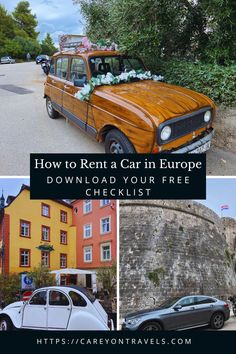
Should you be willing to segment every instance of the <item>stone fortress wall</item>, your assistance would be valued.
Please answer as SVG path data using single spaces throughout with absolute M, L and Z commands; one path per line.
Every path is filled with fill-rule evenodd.
M 228 220 L 219 218 L 213 211 L 201 204 L 191 201 L 139 200 L 120 201 L 120 315 L 150 307 L 154 307 L 159 303 L 173 296 L 196 294 L 210 295 L 226 299 L 230 295 L 236 292 L 235 256 L 232 248 L 235 244 L 236 220 Z

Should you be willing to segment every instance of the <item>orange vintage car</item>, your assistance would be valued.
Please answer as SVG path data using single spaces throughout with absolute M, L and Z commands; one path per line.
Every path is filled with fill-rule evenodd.
M 118 84 L 112 85 L 107 84 L 96 87 L 87 101 L 78 99 L 78 94 L 91 79 L 110 73 L 115 77 L 125 72 L 147 70 L 142 61 L 136 58 L 128 56 L 112 50 L 96 50 L 78 51 L 70 50 L 56 53 L 53 57 L 45 85 L 46 106 L 49 117 L 53 119 L 57 118 L 60 114 L 88 133 L 100 142 L 105 142 L 105 153 L 201 153 L 207 151 L 210 147 L 214 131 L 212 125 L 215 114 L 215 105 L 212 100 L 202 94 L 190 90 L 185 88 L 171 85 L 161 82 L 157 82 L 151 79 L 143 80 L 136 78 L 125 83 L 121 80 Z

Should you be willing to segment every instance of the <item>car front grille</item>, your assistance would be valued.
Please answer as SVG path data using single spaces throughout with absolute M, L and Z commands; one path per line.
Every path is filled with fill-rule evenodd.
M 168 120 L 163 123 L 161 123 L 158 129 L 157 140 L 158 138 L 158 144 L 161 145 L 165 144 L 169 142 L 177 139 L 181 137 L 197 130 L 203 127 L 204 127 L 208 126 L 211 121 L 206 123 L 204 120 L 204 115 L 206 111 L 210 110 L 212 114 L 212 110 L 210 106 L 205 108 L 200 110 L 191 114 L 190 114 L 180 117 Z M 162 141 L 160 135 L 163 128 L 167 125 L 171 127 L 172 132 L 170 137 L 168 140 Z M 211 119 L 212 121 L 212 116 Z

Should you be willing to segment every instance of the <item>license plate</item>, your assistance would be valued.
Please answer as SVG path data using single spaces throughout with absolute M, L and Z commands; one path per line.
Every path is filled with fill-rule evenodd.
M 191 151 L 188 153 L 193 154 L 191 153 L 199 154 L 203 153 L 210 149 L 211 143 L 211 141 L 208 141 L 208 142 Z

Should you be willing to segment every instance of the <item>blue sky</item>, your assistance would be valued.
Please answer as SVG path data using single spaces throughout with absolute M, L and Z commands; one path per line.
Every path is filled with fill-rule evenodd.
M 16 196 L 19 192 L 22 185 L 23 184 L 29 185 L 29 178 L 1 178 L 0 176 L 0 195 L 2 195 L 2 191 L 3 189 L 3 194 L 6 200 L 9 195 L 11 195 Z
M 225 204 L 229 204 L 229 210 L 223 211 L 222 216 L 227 217 L 232 217 L 236 219 L 236 178 L 207 178 L 207 200 L 199 200 L 199 202 L 205 205 L 214 211 L 219 215 L 221 215 L 220 206 Z
M 46 33 L 49 32 L 51 35 L 55 43 L 58 44 L 58 35 L 63 34 L 83 34 L 84 22 L 80 13 L 78 5 L 73 5 L 73 0 L 28 0 L 33 14 L 36 14 L 38 22 L 38 31 L 40 31 L 40 40 L 44 38 Z M 19 0 L 0 0 L 0 4 L 4 5 L 6 9 L 10 12 L 12 12 L 16 6 Z
M 232 217 L 236 219 L 236 178 L 215 178 L 217 179 L 207 178 L 207 199 L 197 201 L 205 205 L 214 211 L 220 216 L 221 212 L 219 207 L 224 204 L 229 204 L 229 210 L 224 211 L 222 215 L 226 217 Z M 22 184 L 26 184 L 29 185 L 29 178 L 0 178 L 0 192 L 2 193 L 3 188 L 5 198 L 9 195 L 16 195 L 19 191 Z

